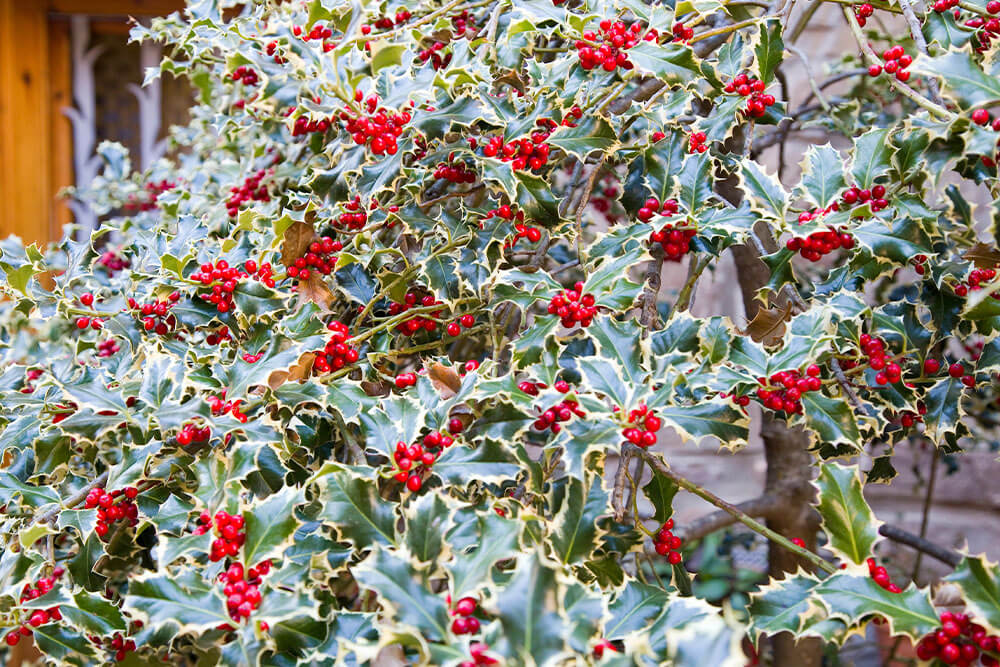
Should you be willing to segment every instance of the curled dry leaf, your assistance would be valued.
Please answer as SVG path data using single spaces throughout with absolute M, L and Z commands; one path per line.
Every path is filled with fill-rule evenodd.
M 294 381 L 300 381 L 309 378 L 316 355 L 314 352 L 307 352 L 302 354 L 296 362 L 286 370 L 274 370 L 268 377 L 267 381 L 270 388 L 274 390 L 287 382 Z
M 1000 262 L 1000 251 L 995 247 L 985 243 L 977 243 L 962 254 L 962 257 L 968 260 L 973 261 L 976 267 L 981 269 L 990 268 L 995 268 Z
M 457 371 L 452 367 L 436 362 L 427 367 L 428 376 L 434 387 L 444 399 L 450 398 L 456 395 L 461 388 L 462 381 Z
M 334 302 L 335 298 L 334 294 L 327 284 L 323 279 L 322 275 L 318 273 L 312 273 L 307 280 L 298 280 L 298 304 L 309 302 L 315 303 L 325 310 L 329 310 Z
M 310 244 L 316 237 L 315 229 L 310 225 L 304 222 L 297 221 L 290 226 L 284 233 L 281 248 L 281 262 L 286 266 L 291 265 L 295 259 L 303 256 L 307 251 Z
M 792 307 L 790 301 L 782 307 L 778 308 L 759 309 L 756 315 L 748 324 L 746 328 L 742 333 L 751 337 L 754 341 L 768 345 L 773 345 L 782 340 L 786 328 L 785 323 L 790 319 Z

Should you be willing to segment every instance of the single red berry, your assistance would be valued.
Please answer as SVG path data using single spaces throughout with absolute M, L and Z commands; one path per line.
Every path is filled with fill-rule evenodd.
M 976 124 L 981 126 L 986 125 L 990 120 L 989 112 L 985 109 L 977 109 L 972 112 L 971 117 L 972 121 Z
M 949 366 L 949 375 L 954 378 L 961 378 L 964 374 L 964 369 L 961 363 L 954 363 Z

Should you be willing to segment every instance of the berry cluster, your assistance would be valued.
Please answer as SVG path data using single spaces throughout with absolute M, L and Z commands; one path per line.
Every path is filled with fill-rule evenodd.
M 894 422 L 899 424 L 902 428 L 907 429 L 911 428 L 915 423 L 923 421 L 923 415 L 926 414 L 926 405 L 922 402 L 918 402 L 918 413 L 914 413 L 913 411 L 905 410 L 899 413 Z
M 136 650 L 136 644 L 134 640 L 126 638 L 119 632 L 115 632 L 111 638 L 106 640 L 96 635 L 92 635 L 88 637 L 91 643 L 114 653 L 114 661 L 119 662 L 124 661 L 127 655 Z M 143 626 L 141 621 L 134 621 L 131 625 L 137 629 Z
M 213 332 L 206 335 L 205 340 L 206 344 L 213 346 L 219 345 L 223 342 L 232 340 L 232 338 L 228 326 L 223 325 Z
M 593 294 L 583 292 L 583 282 L 577 282 L 572 290 L 564 290 L 553 296 L 547 308 L 547 313 L 557 315 L 560 319 L 563 327 L 570 328 L 579 323 L 581 327 L 589 327 L 597 313 L 597 307 Z
M 463 10 L 462 12 L 454 14 L 449 18 L 452 24 L 452 31 L 456 39 L 464 37 L 471 38 L 477 30 L 476 20 L 474 15 L 467 10 Z
M 539 170 L 547 164 L 550 151 L 549 145 L 545 143 L 550 133 L 546 131 L 537 131 L 531 133 L 529 137 L 514 140 L 508 143 L 504 142 L 503 137 L 499 135 L 491 137 L 483 147 L 483 156 L 491 158 L 495 157 L 504 162 L 510 162 L 513 170 Z
M 721 392 L 719 397 L 724 398 L 729 397 L 732 403 L 737 406 L 743 408 L 747 407 L 750 402 L 750 396 L 746 395 L 740 395 L 734 392 L 735 393 L 730 394 L 726 392 Z
M 333 36 L 333 31 L 328 27 L 321 23 L 317 22 L 309 32 L 305 32 L 302 26 L 293 26 L 293 33 L 296 37 L 300 37 L 303 41 L 307 42 L 315 40 L 322 42 L 324 52 L 330 52 L 337 44 L 325 41 Z
M 407 372 L 397 375 L 394 379 L 394 383 L 397 389 L 404 389 L 411 386 L 415 386 L 417 382 L 417 374 L 413 372 Z
M 407 489 L 414 493 L 420 490 L 426 477 L 430 472 L 433 465 L 446 448 L 450 447 L 455 442 L 452 437 L 439 432 L 435 431 L 426 435 L 418 442 L 408 446 L 402 441 L 397 442 L 394 454 L 394 459 L 397 471 L 393 476 L 396 480 L 405 484 Z
M 861 4 L 853 7 L 854 13 L 858 23 L 862 27 L 866 26 L 867 19 L 871 17 L 874 13 L 874 9 L 873 6 L 867 3 Z
M 172 292 L 167 299 L 148 302 L 140 304 L 130 297 L 127 301 L 130 310 L 138 310 L 144 330 L 154 332 L 159 335 L 165 335 L 176 327 L 176 318 L 168 312 L 179 300 L 181 295 L 177 292 Z
M 676 214 L 679 209 L 677 201 L 673 199 L 666 200 L 661 203 L 657 198 L 649 197 L 638 211 L 637 216 L 640 221 L 647 222 L 653 218 L 653 216 L 659 214 L 669 216 Z
M 695 132 L 690 135 L 689 139 L 688 152 L 692 154 L 699 153 L 705 153 L 708 149 L 707 140 L 707 136 L 705 132 Z
M 216 562 L 228 557 L 235 557 L 246 540 L 246 533 L 244 529 L 245 521 L 241 514 L 233 515 L 221 510 L 213 516 L 206 511 L 202 511 L 198 519 L 200 525 L 194 529 L 194 533 L 199 535 L 204 534 L 214 527 L 216 536 L 211 545 L 210 561 Z
M 338 228 L 346 228 L 352 230 L 358 230 L 363 228 L 367 222 L 367 214 L 360 200 L 360 196 L 356 196 L 353 200 L 342 204 L 345 212 L 339 215 L 332 225 Z
M 662 424 L 661 419 L 655 415 L 654 411 L 649 409 L 644 403 L 640 403 L 637 409 L 631 410 L 628 417 L 628 424 L 633 424 L 623 429 L 622 436 L 631 443 L 644 448 L 654 445 L 657 441 L 657 432 Z
M 279 54 L 277 52 L 279 44 L 278 40 L 273 40 L 266 45 L 265 50 L 266 54 L 273 57 L 276 64 L 281 65 L 287 61 Z
M 968 387 L 975 387 L 975 379 L 974 375 L 969 375 L 965 373 L 965 369 L 961 362 L 956 362 L 949 365 L 948 372 L 950 377 L 957 379 L 960 379 L 963 384 Z
M 761 117 L 766 113 L 767 107 L 775 105 L 775 99 L 773 95 L 764 93 L 766 86 L 765 82 L 742 72 L 724 87 L 726 93 L 734 93 L 747 98 L 746 113 L 750 116 L 756 118 Z
M 248 86 L 256 86 L 259 82 L 259 77 L 256 71 L 252 68 L 245 65 L 240 65 L 228 76 L 234 81 L 239 81 Z
M 347 325 L 335 320 L 328 323 L 327 329 L 332 332 L 324 348 L 315 352 L 316 356 L 312 367 L 313 375 L 319 375 L 338 370 L 349 364 L 357 362 L 359 355 L 357 349 L 349 344 L 349 333 Z
M 841 197 L 841 203 L 848 208 L 861 204 L 870 203 L 871 210 L 874 212 L 880 211 L 887 207 L 889 203 L 886 197 L 886 190 L 884 186 L 878 184 L 869 189 L 863 189 L 856 186 L 852 186 L 845 191 Z
M 422 329 L 429 332 L 437 330 L 437 323 L 434 318 L 439 318 L 442 310 L 436 310 L 428 314 L 431 317 L 414 316 L 398 324 L 395 330 L 406 335 L 412 336 Z M 443 303 L 430 295 L 419 297 L 416 292 L 407 292 L 402 303 L 391 303 L 389 309 L 390 316 L 394 316 L 407 311 L 417 306 L 418 301 L 421 307 L 435 306 Z
M 980 16 L 976 16 L 966 21 L 965 26 L 975 29 L 977 31 L 975 36 L 978 43 L 974 48 L 977 52 L 982 53 L 989 50 L 993 39 L 1000 35 L 1000 20 L 994 17 L 985 18 Z M 1000 0 L 990 0 L 986 5 L 987 13 L 994 14 L 1000 13 Z
M 938 630 L 921 639 L 916 646 L 917 657 L 927 662 L 936 658 L 946 665 L 958 665 L 967 666 L 979 659 L 983 667 L 998 667 L 1000 661 L 987 653 L 996 653 L 1000 647 L 1000 636 L 989 635 L 983 626 L 973 623 L 967 614 L 957 614 L 947 611 L 940 614 L 941 625 Z
M 232 401 L 225 401 L 227 389 L 223 388 L 219 396 L 211 396 L 206 399 L 210 407 L 213 416 L 222 416 L 226 414 L 230 414 L 236 419 L 242 423 L 246 423 L 248 419 L 247 415 L 243 414 L 240 410 L 240 405 L 243 399 L 236 399 Z
M 849 250 L 853 248 L 855 243 L 853 237 L 838 229 L 832 228 L 826 231 L 820 231 L 814 232 L 803 238 L 793 237 L 786 242 L 786 248 L 793 252 L 798 252 L 803 258 L 812 262 L 816 262 L 826 255 L 842 248 Z
M 499 664 L 497 660 L 488 656 L 485 652 L 489 651 L 489 646 L 480 642 L 475 642 L 470 645 L 469 650 L 472 659 L 459 663 L 459 667 L 476 667 L 482 665 L 492 665 Z
M 233 563 L 223 572 L 219 576 L 219 580 L 224 584 L 223 593 L 226 597 L 227 610 L 233 622 L 239 622 L 243 619 L 247 619 L 261 603 L 261 594 L 258 588 L 262 582 L 262 577 L 267 575 L 271 568 L 271 560 L 265 560 L 255 566 L 245 570 L 242 564 L 237 562 Z
M 104 538 L 109 531 L 109 524 L 127 521 L 129 526 L 135 526 L 138 522 L 138 508 L 134 501 L 139 492 L 136 487 L 129 486 L 122 489 L 108 492 L 98 486 L 90 490 L 85 499 L 85 509 L 92 509 L 97 508 L 97 520 L 95 531 L 99 537 Z
M 158 182 L 147 182 L 144 186 L 144 196 L 140 197 L 135 194 L 130 194 L 123 208 L 126 213 L 144 212 L 154 210 L 158 207 L 157 201 L 160 194 L 176 187 L 176 183 L 172 181 L 162 180 Z
M 395 13 L 395 19 L 387 17 L 381 17 L 375 21 L 374 27 L 383 30 L 391 29 L 396 25 L 401 25 L 411 18 L 411 13 L 405 9 Z M 369 35 L 372 31 L 372 26 L 368 24 L 363 24 L 360 29 L 363 35 Z
M 272 173 L 270 169 L 263 169 L 247 177 L 241 185 L 230 187 L 230 195 L 226 201 L 227 212 L 230 217 L 236 217 L 242 204 L 250 201 L 267 202 L 271 199 L 267 185 L 260 184 L 264 178 Z
M 912 62 L 912 57 L 906 54 L 902 46 L 897 45 L 888 49 L 882 53 L 883 64 L 872 64 L 869 68 L 869 75 L 872 77 L 877 77 L 881 75 L 883 70 L 889 74 L 895 74 L 896 79 L 902 82 L 908 81 L 911 74 L 907 69 Z
M 371 95 L 365 101 L 366 115 L 357 115 L 354 111 L 345 109 L 340 114 L 340 119 L 345 123 L 345 128 L 357 146 L 367 146 L 373 155 L 393 154 L 397 153 L 397 139 L 402 133 L 404 127 L 413 118 L 408 111 L 394 112 L 378 107 L 379 99 L 377 95 Z M 355 100 L 360 103 L 364 97 L 361 91 L 356 91 Z
M 306 116 L 298 116 L 295 121 L 292 130 L 292 137 L 302 136 L 313 133 L 325 133 L 329 130 L 331 123 L 328 119 L 322 118 L 318 120 L 309 118 Z
M 18 644 L 22 636 L 27 637 L 32 635 L 32 629 L 53 621 L 60 621 L 62 617 L 58 605 L 47 609 L 36 609 L 31 612 L 26 624 L 21 625 L 18 629 L 13 630 L 5 636 L 5 642 L 8 646 L 12 647 Z M 18 600 L 22 603 L 30 601 L 40 597 L 51 591 L 58 579 L 66 571 L 60 567 L 56 567 L 49 576 L 41 578 L 33 585 L 25 584 Z
M 314 241 L 309 245 L 307 253 L 303 256 L 295 259 L 291 266 L 287 266 L 287 276 L 305 281 L 315 272 L 324 275 L 329 275 L 335 268 L 337 261 L 337 252 L 341 251 L 343 247 L 342 243 L 328 236 L 324 236 Z
M 583 418 L 587 415 L 580 407 L 578 401 L 572 398 L 566 398 L 557 404 L 543 412 L 536 407 L 540 414 L 533 424 L 533 428 L 539 431 L 550 430 L 554 434 L 559 433 L 562 427 L 560 423 L 569 421 L 573 415 Z M 554 388 L 561 393 L 568 393 L 571 388 L 567 382 L 560 380 L 554 383 Z
M 210 292 L 198 295 L 201 299 L 214 305 L 219 313 L 227 313 L 235 308 L 233 294 L 241 280 L 251 276 L 271 287 L 275 285 L 272 275 L 272 267 L 268 262 L 259 267 L 255 261 L 249 260 L 245 263 L 244 268 L 230 267 L 226 260 L 220 259 L 213 263 L 209 262 L 201 265 L 200 271 L 192 274 L 189 279 L 200 282 L 203 286 L 211 288 Z
M 480 620 L 474 616 L 478 605 L 477 599 L 470 597 L 464 597 L 455 604 L 452 614 L 455 617 L 451 625 L 451 630 L 455 635 L 474 634 L 478 632 L 480 628 Z
M 538 228 L 529 226 L 524 223 L 525 216 L 523 211 L 516 211 L 514 207 L 505 204 L 497 208 L 487 212 L 485 219 L 489 219 L 496 217 L 509 221 L 514 221 L 515 235 L 513 241 L 506 242 L 505 247 L 513 247 L 522 238 L 527 238 L 529 242 L 533 243 L 538 242 L 541 238 L 541 232 Z
M 583 40 L 577 40 L 575 44 L 580 65 L 585 70 L 590 70 L 599 66 L 609 73 L 619 68 L 630 71 L 634 65 L 629 61 L 626 51 L 642 41 L 655 41 L 658 36 L 656 29 L 644 33 L 643 26 L 637 21 L 628 26 L 623 22 L 604 19 L 599 23 L 599 32 L 589 31 L 582 33 Z
M 130 267 L 130 261 L 119 254 L 119 251 L 108 250 L 103 252 L 97 260 L 98 264 L 104 267 L 108 272 L 112 276 L 119 271 L 126 269 Z
M 997 271 L 994 269 L 972 269 L 963 284 L 958 284 L 954 289 L 956 295 L 963 297 L 967 295 L 970 290 L 973 291 L 982 289 L 982 283 L 987 282 L 991 282 L 997 277 Z M 991 296 L 995 298 L 1000 298 L 999 294 L 995 293 Z
M 936 13 L 943 13 L 958 6 L 961 0 L 936 0 L 931 7 Z
M 603 215 L 609 226 L 615 224 L 619 221 L 619 217 L 612 209 L 619 196 L 619 184 L 617 180 L 612 174 L 603 178 L 600 183 L 600 189 L 597 189 L 590 201 L 591 206 Z
M 463 327 L 467 329 L 472 328 L 475 324 L 475 315 L 466 313 L 457 320 L 449 323 L 446 328 L 446 332 L 451 336 L 459 336 Z
M 685 26 L 683 22 L 678 22 L 673 25 L 672 29 L 673 41 L 676 42 L 685 42 L 694 36 L 694 32 L 693 28 Z
M 89 327 L 95 330 L 100 330 L 103 326 L 103 320 L 97 317 L 81 316 L 75 322 L 77 328 L 83 330 Z M 94 295 L 89 292 L 84 292 L 79 298 L 80 304 L 89 308 L 93 306 L 94 302 Z
M 209 441 L 211 437 L 211 430 L 210 426 L 200 427 L 194 422 L 189 422 L 183 425 L 177 436 L 177 443 L 182 446 L 204 443 Z
M 875 378 L 877 385 L 895 384 L 901 381 L 901 365 L 891 360 L 887 360 L 886 355 L 885 343 L 880 339 L 866 334 L 861 334 L 859 341 L 860 347 L 864 355 L 868 357 L 867 363 L 871 369 L 877 371 Z
M 927 255 L 919 254 L 910 259 L 910 263 L 913 264 L 915 273 L 922 276 L 926 273 L 927 267 Z
M 112 356 L 121 349 L 114 337 L 109 339 L 99 342 L 97 346 L 99 357 L 104 358 Z
M 450 52 L 443 56 L 439 53 L 447 46 L 444 42 L 439 41 L 435 41 L 431 46 L 418 52 L 418 59 L 425 64 L 430 59 L 433 69 L 438 70 L 447 66 L 451 61 L 453 56 Z
M 544 383 L 536 383 L 528 380 L 519 382 L 518 386 L 519 390 L 531 396 L 538 396 L 540 391 L 547 388 L 548 385 Z
M 892 593 L 900 593 L 901 589 L 891 581 L 890 577 L 885 567 L 878 566 L 875 558 L 868 558 L 866 562 L 869 570 L 869 574 L 876 584 L 888 591 Z
M 682 556 L 679 550 L 682 546 L 682 542 L 681 538 L 673 534 L 674 523 L 673 519 L 668 519 L 660 528 L 656 534 L 654 547 L 658 555 L 665 556 L 671 565 L 676 565 L 680 564 L 682 560 Z
M 821 370 L 817 364 L 812 364 L 807 367 L 805 375 L 800 374 L 798 370 L 781 371 L 772 375 L 768 378 L 758 378 L 758 382 L 761 386 L 756 393 L 757 397 L 765 407 L 775 411 L 784 411 L 789 414 L 796 414 L 802 412 L 801 398 L 804 393 L 821 390 L 822 383 L 819 377 Z
M 475 182 L 477 177 L 474 171 L 468 168 L 467 164 L 461 161 L 453 162 L 451 156 L 448 162 L 439 163 L 436 168 L 433 175 L 435 179 L 442 179 L 447 180 L 453 183 L 466 183 L 470 184 Z

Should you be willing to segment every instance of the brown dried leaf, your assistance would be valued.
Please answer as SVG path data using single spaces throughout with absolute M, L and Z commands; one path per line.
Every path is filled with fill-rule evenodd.
M 461 388 L 462 380 L 458 373 L 454 368 L 435 362 L 426 369 L 433 386 L 439 393 L 443 399 L 448 399 L 456 395 Z
M 274 390 L 287 382 L 300 381 L 309 378 L 316 355 L 314 352 L 307 352 L 302 354 L 296 362 L 286 370 L 274 370 L 268 377 L 267 381 L 270 388 Z
M 1000 261 L 1000 250 L 993 246 L 983 243 L 978 243 L 962 254 L 963 258 L 973 261 L 976 267 L 981 269 L 990 268 L 995 268 Z
M 315 303 L 325 310 L 329 310 L 335 300 L 335 296 L 319 273 L 311 273 L 308 279 L 304 281 L 299 280 L 298 285 L 298 304 L 309 302 Z
M 316 235 L 314 228 L 310 225 L 303 222 L 297 221 L 290 226 L 284 233 L 281 248 L 281 263 L 289 267 L 297 258 L 301 257 L 306 253 L 311 242 L 315 239 Z
M 792 304 L 788 301 L 782 308 L 760 308 L 755 316 L 741 333 L 750 336 L 754 341 L 768 345 L 772 345 L 782 340 L 786 328 L 785 324 L 791 317 Z

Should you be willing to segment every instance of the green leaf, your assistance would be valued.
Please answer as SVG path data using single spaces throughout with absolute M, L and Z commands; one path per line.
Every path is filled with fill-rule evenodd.
M 377 544 L 393 544 L 396 540 L 395 529 L 396 517 L 392 505 L 379 496 L 377 488 L 368 475 L 337 463 L 327 463 L 312 477 L 319 489 L 319 496 L 323 504 L 319 517 L 335 526 L 341 538 L 351 542 L 358 548 L 365 548 Z
M 808 148 L 802 166 L 803 172 L 799 188 L 810 201 L 818 207 L 823 208 L 837 199 L 841 191 L 846 188 L 843 167 L 844 160 L 836 149 L 828 143 L 820 146 L 813 145 Z
M 913 67 L 916 73 L 939 78 L 943 95 L 957 102 L 963 109 L 996 102 L 1000 97 L 1000 82 L 995 75 L 984 72 L 968 51 L 950 51 L 936 57 L 920 57 L 915 60 Z
M 653 474 L 649 482 L 643 487 L 643 491 L 653 506 L 654 511 L 653 518 L 658 524 L 662 524 L 672 517 L 673 511 L 672 501 L 679 488 L 672 480 L 662 475 Z
M 669 606 L 671 596 L 662 588 L 641 583 L 630 579 L 623 588 L 615 595 L 614 599 L 608 606 L 609 618 L 605 626 L 604 637 L 610 640 L 618 640 L 649 625 L 651 620 L 662 615 Z
M 555 515 L 552 522 L 550 538 L 555 554 L 563 564 L 577 564 L 589 558 L 597 546 L 600 533 L 596 525 L 597 519 L 606 514 L 609 508 L 609 496 L 603 487 L 601 477 L 594 475 L 589 483 L 584 480 L 573 478 L 568 479 L 561 507 Z
M 244 512 L 246 531 L 246 540 L 243 546 L 243 557 L 249 566 L 268 559 L 280 558 L 286 547 L 291 544 L 291 538 L 299 524 L 294 515 L 295 506 L 303 501 L 303 491 L 294 487 L 287 487 Z
M 925 396 L 926 413 L 923 417 L 925 428 L 924 435 L 939 445 L 943 444 L 946 436 L 955 432 L 963 412 L 961 408 L 965 386 L 961 383 L 961 379 L 948 376 L 941 379 L 928 389 Z
M 854 228 L 851 233 L 859 244 L 871 251 L 874 255 L 887 258 L 899 264 L 906 264 L 914 256 L 920 254 L 933 254 L 926 234 L 918 222 L 906 217 L 900 217 L 888 223 L 876 218 L 871 219 Z
M 516 656 L 520 664 L 549 664 L 565 653 L 565 634 L 566 622 L 559 612 L 559 585 L 556 578 L 556 571 L 543 563 L 538 554 L 522 554 L 512 577 L 500 593 L 496 601 L 497 617 L 513 657 Z
M 665 426 L 673 427 L 683 438 L 698 441 L 705 437 L 714 437 L 719 439 L 723 445 L 732 448 L 746 443 L 749 433 L 749 419 L 747 415 L 736 409 L 729 403 L 719 400 L 704 400 L 696 404 L 684 406 L 664 406 L 656 408 L 656 415 L 662 419 Z
M 197 572 L 185 571 L 183 575 L 153 574 L 131 580 L 122 608 L 133 617 L 143 619 L 145 624 L 157 626 L 169 621 L 176 623 L 183 631 L 200 632 L 231 621 L 225 610 L 225 603 L 221 596 L 221 589 L 217 590 Z
M 391 44 L 380 39 L 379 41 L 370 42 L 371 46 L 371 70 L 373 75 L 378 73 L 381 69 L 401 64 L 402 60 L 402 56 L 407 50 L 407 45 L 403 44 Z
M 783 60 L 784 45 L 782 37 L 782 25 L 780 19 L 772 18 L 761 24 L 758 42 L 755 48 L 755 62 L 759 78 L 768 84 L 773 80 L 774 72 Z
M 945 580 L 958 586 L 961 590 L 961 598 L 974 622 L 986 626 L 988 634 L 996 634 L 1000 629 L 1000 568 L 995 564 L 990 562 L 983 556 L 974 557 L 966 555 L 958 566 Z
M 900 593 L 892 593 L 882 588 L 867 575 L 838 572 L 821 582 L 815 589 L 817 599 L 828 611 L 832 617 L 839 618 L 851 625 L 874 613 L 887 619 L 891 635 L 906 635 L 914 641 L 938 629 L 940 621 L 927 592 L 911 585 Z
M 699 78 L 707 78 L 711 81 L 717 80 L 711 70 L 704 71 L 700 65 L 690 46 L 674 43 L 661 45 L 646 41 L 642 41 L 627 51 L 629 59 L 640 72 L 651 74 L 669 83 L 685 83 L 690 80 L 692 76 Z
M 889 140 L 891 130 L 887 128 L 878 128 L 866 132 L 856 139 L 851 171 L 855 185 L 860 188 L 869 188 L 874 185 L 875 179 L 889 169 L 892 152 L 892 146 Z
M 486 580 L 495 563 L 500 560 L 512 557 L 517 553 L 519 542 L 519 523 L 499 516 L 495 512 L 489 511 L 476 517 L 475 543 L 463 549 L 455 549 L 456 553 L 446 566 L 451 578 L 451 592 L 454 600 L 475 592 Z M 454 535 L 448 535 L 448 542 L 453 543 Z
M 819 580 L 808 574 L 799 573 L 778 581 L 774 581 L 751 594 L 751 602 L 747 608 L 751 621 L 751 630 L 754 634 L 755 641 L 759 641 L 760 634 L 773 635 L 783 632 L 789 632 L 797 636 L 810 612 L 814 613 L 813 606 L 814 590 Z
M 605 153 L 612 149 L 618 142 L 618 138 L 611 126 L 602 118 L 598 116 L 585 116 L 576 127 L 561 126 L 554 131 L 546 141 L 550 144 L 561 148 L 567 153 L 575 156 L 582 160 L 596 151 Z
M 455 510 L 452 502 L 446 501 L 446 497 L 436 493 L 427 493 L 411 501 L 404 510 L 406 525 L 404 536 L 407 547 L 416 560 L 421 563 L 433 563 L 443 554 L 445 546 L 445 535 L 453 524 L 452 515 Z
M 879 541 L 878 527 L 883 523 L 878 521 L 863 496 L 863 483 L 858 466 L 847 467 L 834 463 L 824 463 L 815 484 L 819 492 L 817 506 L 822 522 L 822 527 L 828 538 L 827 548 L 843 559 L 861 565 L 872 554 L 875 543 Z
M 748 195 L 750 203 L 752 209 L 778 222 L 784 222 L 789 204 L 790 196 L 777 178 L 766 173 L 762 166 L 753 161 L 745 159 L 740 161 L 740 177 L 744 192 Z
M 448 610 L 443 597 L 432 593 L 430 584 L 415 572 L 405 550 L 393 552 L 377 546 L 366 560 L 353 568 L 354 577 L 362 587 L 376 591 L 383 607 L 390 607 L 390 616 L 421 631 L 426 639 L 433 641 L 445 639 L 449 625 Z
M 680 188 L 678 200 L 682 207 L 690 214 L 698 212 L 714 195 L 712 169 L 713 165 L 710 152 L 687 156 L 678 177 Z
M 817 444 L 836 445 L 844 444 L 860 450 L 861 436 L 856 419 L 845 398 L 836 399 L 828 397 L 819 392 L 807 392 L 802 395 L 801 401 L 803 408 L 805 421 Z
M 50 623 L 33 629 L 33 637 L 35 645 L 41 652 L 53 659 L 59 664 L 95 664 L 99 661 L 89 640 L 83 635 L 60 623 Z M 80 663 L 80 659 L 89 659 Z

